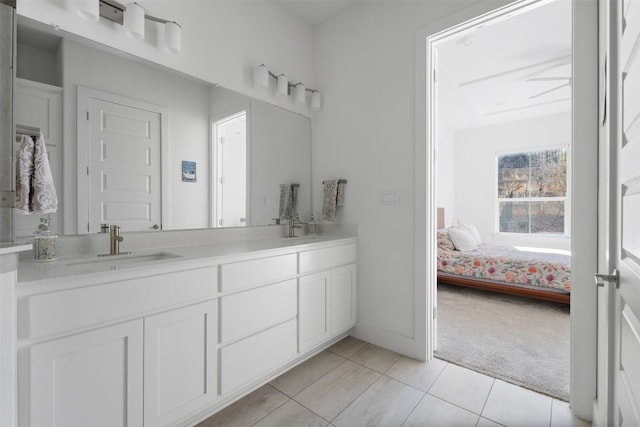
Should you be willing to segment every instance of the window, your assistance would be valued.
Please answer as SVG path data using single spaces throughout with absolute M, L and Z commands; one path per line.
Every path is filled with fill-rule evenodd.
M 498 179 L 497 197 L 499 218 L 498 231 L 504 233 L 545 234 L 565 234 L 565 205 L 567 201 L 567 148 L 563 147 L 537 151 L 503 154 L 498 155 L 497 169 Z

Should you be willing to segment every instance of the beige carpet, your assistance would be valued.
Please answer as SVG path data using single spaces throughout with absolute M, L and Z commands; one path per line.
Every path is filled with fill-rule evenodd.
M 569 390 L 569 350 L 570 330 L 568 305 L 540 301 L 465 288 L 438 284 L 438 342 L 437 357 L 563 400 L 568 400 Z

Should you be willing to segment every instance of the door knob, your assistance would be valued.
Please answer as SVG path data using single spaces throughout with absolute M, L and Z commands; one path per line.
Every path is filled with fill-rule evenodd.
M 616 288 L 620 287 L 619 286 L 619 274 L 616 268 L 611 274 L 595 274 L 594 276 L 596 285 L 599 287 L 604 287 L 606 283 L 614 283 Z

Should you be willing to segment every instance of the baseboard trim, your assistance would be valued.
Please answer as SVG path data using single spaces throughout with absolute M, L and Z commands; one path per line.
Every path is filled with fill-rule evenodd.
M 419 353 L 416 340 L 378 327 L 370 324 L 358 322 L 355 327 L 350 333 L 353 337 L 370 343 L 402 354 L 412 358 L 420 359 Z

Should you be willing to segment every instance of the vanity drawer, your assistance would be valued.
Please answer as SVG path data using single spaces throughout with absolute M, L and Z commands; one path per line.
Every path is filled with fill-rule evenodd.
M 239 262 L 227 264 L 221 266 L 221 292 L 230 292 L 287 279 L 296 275 L 296 254 L 282 255 Z
M 297 313 L 297 304 L 296 279 L 287 281 L 235 294 L 220 299 L 220 309 L 221 333 L 220 340 L 223 344 L 252 334 L 296 317 Z
M 141 316 L 147 312 L 166 307 L 170 307 L 215 297 L 217 293 L 217 266 L 197 269 L 108 283 L 29 297 L 19 309 L 19 338 L 27 338 L 34 339 L 75 329 L 88 327 L 109 321 L 135 316 Z
M 253 381 L 260 380 L 263 375 L 287 362 L 297 354 L 297 319 L 287 322 L 223 348 L 220 351 L 220 360 L 221 394 L 228 393 Z
M 348 244 L 329 248 L 307 251 L 299 253 L 299 274 L 305 274 L 311 272 L 329 269 L 336 266 L 354 263 L 356 260 L 356 244 Z

